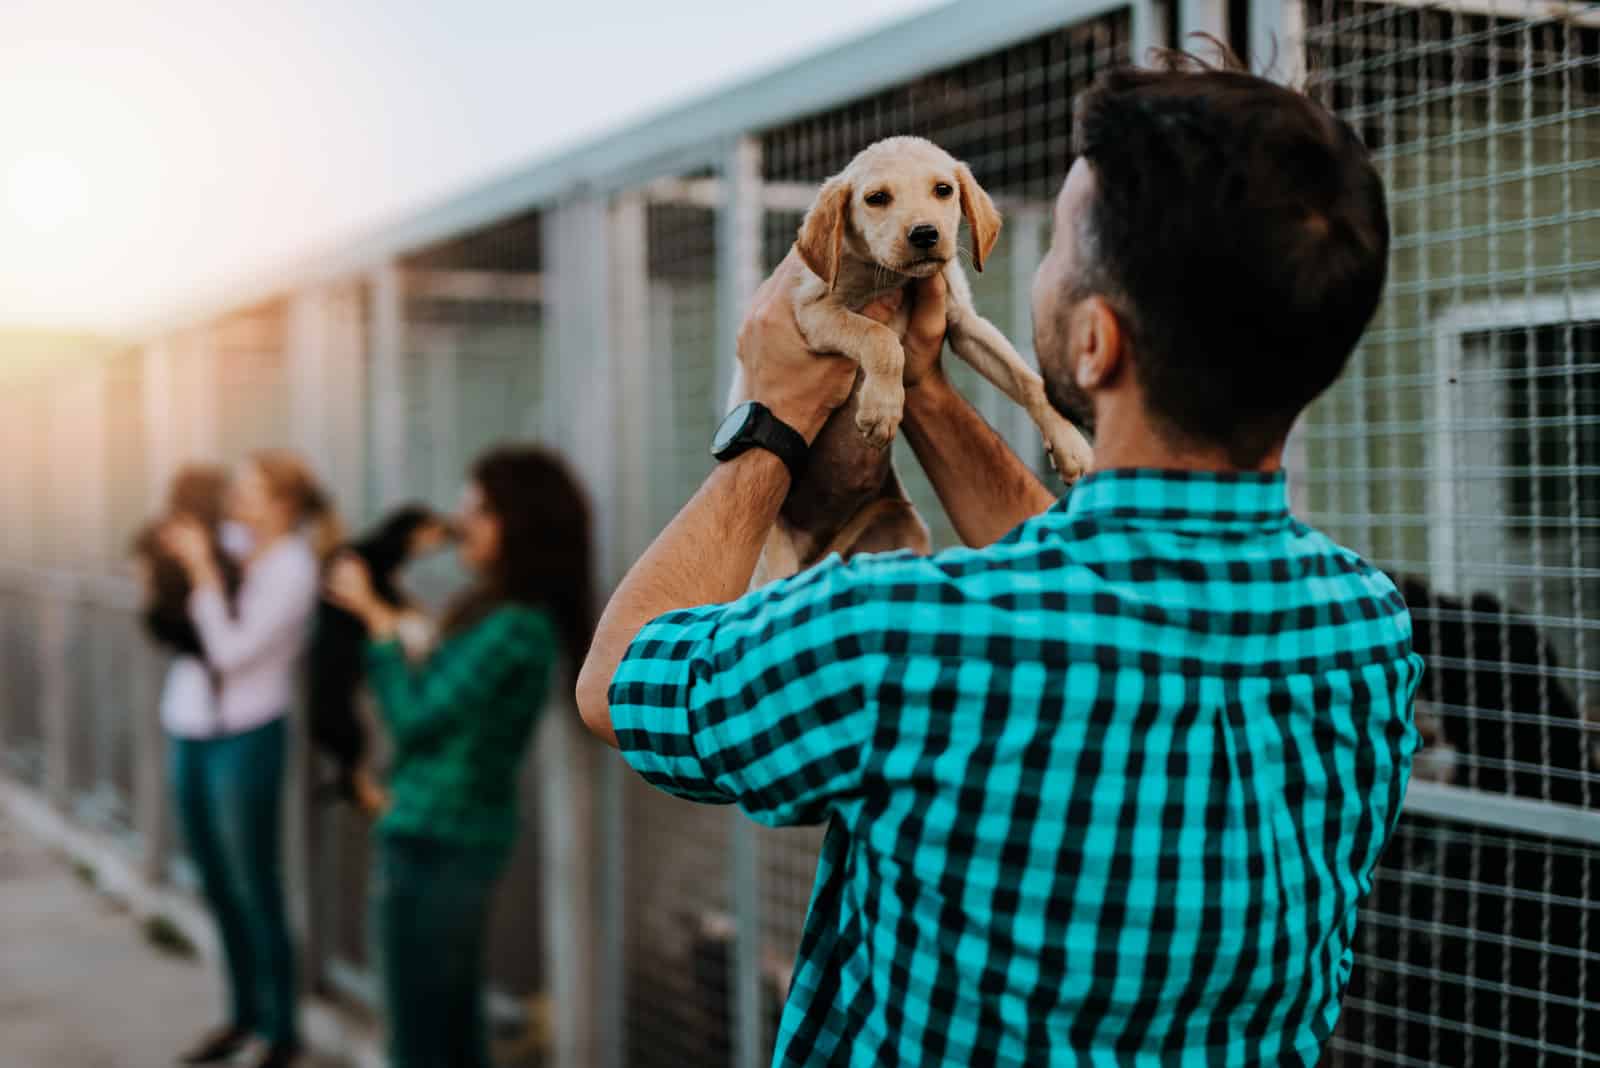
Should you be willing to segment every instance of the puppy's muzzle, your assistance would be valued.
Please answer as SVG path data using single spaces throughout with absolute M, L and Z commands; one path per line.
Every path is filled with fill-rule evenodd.
M 929 224 L 921 224 L 911 228 L 907 235 L 907 242 L 917 249 L 925 251 L 933 249 L 940 242 L 940 233 L 937 227 Z

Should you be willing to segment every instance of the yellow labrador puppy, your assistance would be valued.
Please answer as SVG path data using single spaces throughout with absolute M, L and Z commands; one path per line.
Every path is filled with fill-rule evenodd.
M 765 551 L 756 584 L 791 575 L 837 551 L 843 556 L 901 548 L 928 552 L 929 532 L 903 492 L 887 448 L 898 431 L 904 404 L 902 337 L 909 321 L 906 306 L 885 325 L 859 313 L 865 306 L 914 280 L 944 273 L 947 285 L 948 342 L 957 355 L 1028 411 L 1041 430 L 1057 471 L 1070 483 L 1087 469 L 1091 449 L 1079 431 L 1048 404 L 1042 382 L 998 329 L 975 311 L 970 286 L 957 258 L 960 223 L 964 217 L 972 233 L 972 266 L 981 272 L 997 241 L 1002 217 L 966 165 L 925 139 L 895 136 L 861 151 L 843 172 L 825 181 L 803 222 L 789 259 L 799 258 L 805 269 L 795 271 L 792 292 L 797 324 L 813 350 L 854 358 L 862 372 L 850 402 L 830 421 L 814 443 L 807 470 L 791 491 Z M 735 378 L 731 405 L 744 401 L 741 379 Z

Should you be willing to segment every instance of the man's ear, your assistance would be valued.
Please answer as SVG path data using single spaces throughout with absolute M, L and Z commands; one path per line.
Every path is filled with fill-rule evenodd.
M 1109 386 L 1127 364 L 1126 335 L 1114 310 L 1103 297 L 1091 296 L 1080 302 L 1071 312 L 1070 343 L 1074 351 L 1073 373 L 1075 384 L 1086 393 Z
M 851 185 L 836 176 L 825 182 L 800 226 L 796 243 L 796 248 L 807 267 L 825 282 L 829 290 L 833 289 L 837 278 L 851 193 Z
M 973 236 L 973 266 L 980 274 L 997 241 L 1002 225 L 1002 218 L 986 191 L 979 185 L 966 163 L 958 163 L 956 169 L 958 182 L 960 207 Z

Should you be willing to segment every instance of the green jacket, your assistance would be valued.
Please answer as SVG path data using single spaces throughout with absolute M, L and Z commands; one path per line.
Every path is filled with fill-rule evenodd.
M 476 846 L 507 849 L 516 837 L 519 772 L 529 736 L 545 700 L 558 640 L 546 613 L 523 605 L 507 605 L 443 641 L 423 665 L 412 667 L 397 640 L 372 643 L 367 653 L 368 677 L 395 748 L 390 783 L 392 805 L 378 825 L 382 833 L 416 835 Z

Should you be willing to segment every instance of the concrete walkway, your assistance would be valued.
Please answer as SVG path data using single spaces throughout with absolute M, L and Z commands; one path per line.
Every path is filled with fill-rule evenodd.
M 0 1068 L 158 1068 L 172 1064 L 174 1052 L 220 1019 L 221 986 L 209 966 L 153 948 L 133 916 L 89 887 L 87 873 L 79 874 L 68 860 L 54 856 L 18 828 L 0 807 Z M 304 1068 L 336 1068 L 337 1062 L 307 1058 Z

